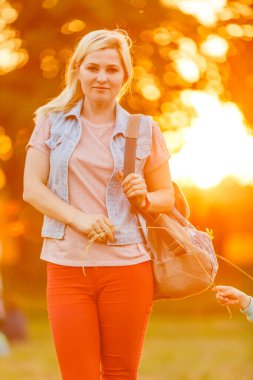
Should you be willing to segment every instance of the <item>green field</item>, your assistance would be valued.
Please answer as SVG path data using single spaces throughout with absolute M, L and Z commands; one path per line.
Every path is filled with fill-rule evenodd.
M 233 313 L 233 318 L 229 319 L 227 314 L 216 316 L 190 316 L 170 317 L 167 313 L 161 314 L 153 310 L 149 323 L 139 373 L 139 380 L 253 380 L 253 326 L 237 311 Z M 29 316 L 29 340 L 25 343 L 12 344 L 11 356 L 0 358 L 0 380 L 60 380 L 60 377 L 47 319 L 45 314 Z

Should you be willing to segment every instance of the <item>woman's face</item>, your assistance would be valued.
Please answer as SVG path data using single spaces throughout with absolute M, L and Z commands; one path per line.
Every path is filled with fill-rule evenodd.
M 78 76 L 80 81 L 83 92 L 88 99 L 99 104 L 109 102 L 116 98 L 122 86 L 124 78 L 124 71 L 118 51 L 114 48 L 106 48 L 97 50 L 86 55 L 79 68 L 79 72 Z

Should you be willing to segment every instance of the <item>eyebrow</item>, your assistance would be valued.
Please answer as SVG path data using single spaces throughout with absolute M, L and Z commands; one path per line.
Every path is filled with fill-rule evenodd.
M 99 64 L 93 62 L 89 62 L 85 64 L 88 66 L 88 65 L 92 65 L 98 67 L 99 67 Z M 113 67 L 118 68 L 121 66 L 114 64 L 110 64 L 106 66 L 109 67 Z

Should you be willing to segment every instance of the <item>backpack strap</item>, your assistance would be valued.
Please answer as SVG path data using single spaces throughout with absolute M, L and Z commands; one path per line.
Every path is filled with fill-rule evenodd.
M 123 174 L 124 178 L 131 173 L 135 173 L 135 162 L 136 150 L 137 140 L 139 133 L 139 128 L 141 115 L 139 114 L 133 114 L 129 116 L 128 124 L 126 134 L 125 150 L 124 165 Z
M 124 159 L 124 167 L 123 174 L 124 178 L 131 173 L 135 173 L 135 161 L 137 140 L 139 133 L 139 129 L 140 119 L 141 115 L 137 114 L 132 114 L 129 118 L 127 130 L 126 135 L 125 152 Z M 146 220 L 148 226 L 160 226 L 155 215 L 150 213 L 146 210 L 140 210 L 134 205 L 133 201 L 129 199 L 132 209 L 136 216 L 138 221 L 139 226 L 141 227 L 141 224 L 139 220 L 139 213 L 141 213 Z M 163 230 L 161 234 L 166 242 L 170 248 L 170 251 L 175 255 L 180 255 L 185 253 L 185 248 L 177 241 L 170 236 L 167 232 Z M 148 244 L 146 237 L 142 228 L 140 230 L 146 244 Z

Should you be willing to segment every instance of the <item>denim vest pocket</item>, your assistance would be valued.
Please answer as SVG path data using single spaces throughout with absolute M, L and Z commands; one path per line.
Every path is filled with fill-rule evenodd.
M 151 153 L 150 146 L 150 144 L 146 143 L 142 143 L 144 144 L 138 144 L 136 147 L 135 167 L 136 174 L 137 173 L 141 173 L 146 161 L 146 160 Z M 119 159 L 121 170 L 123 170 L 124 161 L 125 157 L 125 144 L 121 143 L 119 143 L 119 151 L 120 151 L 118 159 Z
M 135 165 L 135 169 L 136 173 L 141 173 L 143 170 L 146 160 L 151 153 L 149 144 L 138 144 L 136 148 L 136 154 Z
M 45 142 L 46 145 L 52 150 L 54 150 L 57 146 L 61 144 L 65 135 L 63 133 L 62 135 L 56 134 L 51 134 L 51 135 Z

